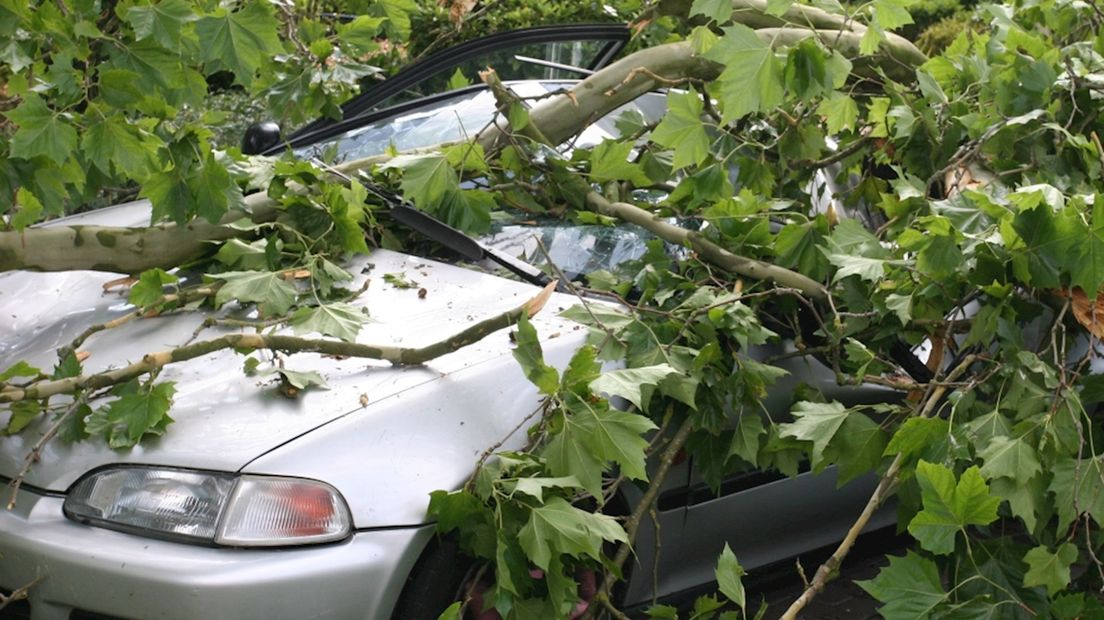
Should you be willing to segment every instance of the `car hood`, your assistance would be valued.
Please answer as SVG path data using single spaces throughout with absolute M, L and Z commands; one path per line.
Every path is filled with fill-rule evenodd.
M 111 450 L 100 437 L 68 445 L 58 440 L 47 443 L 23 484 L 48 490 L 63 491 L 88 470 L 114 463 L 143 463 L 237 472 L 257 458 L 341 417 L 370 415 L 374 403 L 510 353 L 509 339 L 501 333 L 420 366 L 398 367 L 376 360 L 338 359 L 310 354 L 285 356 L 282 362 L 288 370 L 319 372 L 331 389 L 308 389 L 291 399 L 280 393 L 272 376 L 247 376 L 243 371 L 244 356 L 226 351 L 166 367 L 159 380 L 176 382 L 176 392 L 170 413 L 174 420 L 164 437 L 149 438 L 133 449 Z M 355 303 L 365 308 L 370 317 L 357 342 L 415 347 L 437 342 L 477 321 L 518 306 L 540 291 L 536 287 L 469 269 L 379 249 L 346 265 L 357 276 L 351 287 L 368 286 Z M 59 273 L 12 272 L 0 275 L 0 370 L 23 360 L 48 372 L 56 362 L 54 351 L 90 327 L 129 313 L 124 290 L 107 286 L 119 275 L 82 271 Z M 194 339 L 196 331 L 210 312 L 183 312 L 136 320 L 91 336 L 81 349 L 90 354 L 84 364 L 86 374 L 137 361 L 145 353 L 173 348 Z M 13 478 L 23 467 L 27 454 L 51 424 L 44 418 L 22 433 L 0 439 L 0 475 Z M 555 317 L 556 309 L 575 304 L 571 297 L 557 294 L 536 324 L 545 333 L 573 325 Z M 417 285 L 406 289 L 388 282 L 387 273 Z M 217 336 L 220 328 L 208 328 L 199 335 L 199 340 Z M 271 354 L 263 353 L 262 368 L 270 366 Z

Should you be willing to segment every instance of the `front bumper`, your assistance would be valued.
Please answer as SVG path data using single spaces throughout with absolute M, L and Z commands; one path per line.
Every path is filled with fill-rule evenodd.
M 10 591 L 39 578 L 28 594 L 32 620 L 68 620 L 75 610 L 125 618 L 169 620 L 278 618 L 389 619 L 391 610 L 420 551 L 432 535 L 434 526 L 361 531 L 342 543 L 285 549 L 239 549 L 211 548 L 150 539 L 75 523 L 63 517 L 63 498 L 20 491 L 14 510 L 0 510 L 0 586 Z

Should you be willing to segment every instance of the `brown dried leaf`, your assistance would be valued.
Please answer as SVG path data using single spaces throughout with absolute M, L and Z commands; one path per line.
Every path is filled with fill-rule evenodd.
M 1104 339 L 1104 291 L 1099 292 L 1094 300 L 1090 300 L 1081 288 L 1076 287 L 1069 291 L 1064 290 L 1060 293 L 1071 298 L 1071 309 L 1077 321 L 1097 338 Z
M 525 303 L 524 307 L 529 317 L 535 316 L 544 306 L 555 290 L 558 281 L 553 281 L 546 286 L 542 291 Z
M 439 0 L 439 6 L 450 5 L 449 10 L 449 19 L 454 25 L 459 25 L 464 19 L 474 8 L 479 0 L 450 0 Z
M 138 279 L 133 277 L 126 276 L 119 278 L 104 283 L 102 286 L 103 291 L 107 292 L 116 287 L 128 287 L 138 282 Z
M 78 351 L 74 354 L 77 361 L 82 363 L 90 357 L 91 353 L 87 351 Z

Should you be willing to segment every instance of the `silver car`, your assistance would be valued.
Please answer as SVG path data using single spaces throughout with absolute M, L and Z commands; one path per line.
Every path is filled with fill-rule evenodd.
M 518 425 L 540 400 L 513 357 L 506 331 L 414 368 L 316 356 L 291 357 L 287 364 L 323 374 L 330 389 L 305 391 L 295 400 L 278 395 L 264 380 L 243 374 L 241 357 L 227 351 L 167 368 L 161 377 L 177 383 L 169 433 L 127 451 L 115 451 L 98 441 L 48 442 L 13 498 L 14 508 L 0 512 L 0 586 L 9 592 L 30 584 L 28 597 L 0 613 L 39 620 L 127 618 L 192 619 L 437 617 L 422 601 L 449 600 L 456 585 L 443 575 L 459 565 L 426 516 L 429 492 L 462 486 L 482 453 L 492 446 L 519 448 L 526 439 Z M 725 480 L 716 495 L 703 482 L 693 463 L 685 460 L 667 477 L 657 510 L 663 550 L 658 554 L 652 522 L 641 531 L 622 604 L 640 605 L 711 583 L 718 553 L 727 541 L 746 568 L 754 569 L 839 540 L 869 494 L 870 481 L 858 480 L 837 491 L 833 474 L 787 476 L 755 471 Z M 619 25 L 545 28 L 500 35 L 442 53 L 372 89 L 346 106 L 345 122 L 317 121 L 286 139 L 299 154 L 352 158 L 455 139 L 478 130 L 495 113 L 493 97 L 479 86 L 441 92 L 453 72 L 493 64 L 522 97 L 550 92 L 611 60 L 628 38 Z M 346 265 L 367 287 L 359 302 L 372 313 L 359 341 L 414 346 L 440 341 L 477 319 L 515 307 L 538 289 L 478 264 L 450 263 L 379 249 Z M 109 285 L 119 274 L 90 272 L 0 274 L 0 370 L 22 360 L 50 368 L 56 351 L 88 327 L 131 312 L 125 296 Z M 542 238 L 553 261 L 569 275 L 610 268 L 640 255 L 646 235 L 629 227 L 609 229 L 558 222 L 536 227 L 501 226 L 483 242 L 511 254 L 533 256 L 533 234 Z M 171 348 L 190 340 L 206 314 L 180 313 L 135 321 L 92 337 L 87 372 L 125 365 L 141 353 Z M 533 321 L 549 363 L 562 367 L 584 340 L 586 329 L 558 315 L 578 300 L 558 292 Z M 842 402 L 885 398 L 876 388 L 843 388 L 816 362 L 794 357 L 766 407 L 786 411 L 795 382 L 811 383 Z M 15 478 L 48 422 L 0 441 L 0 476 Z M 143 226 L 150 220 L 149 204 L 136 202 L 69 218 L 63 223 Z M 635 101 L 630 110 L 652 119 L 663 111 L 663 95 L 652 94 Z M 592 143 L 615 133 L 612 115 L 589 128 L 581 140 Z M 284 149 L 263 132 L 250 135 L 254 151 Z M 418 288 L 402 288 L 385 274 L 398 274 Z M 629 486 L 621 502 L 630 507 L 639 491 Z M 760 352 L 766 355 L 789 346 L 784 341 Z

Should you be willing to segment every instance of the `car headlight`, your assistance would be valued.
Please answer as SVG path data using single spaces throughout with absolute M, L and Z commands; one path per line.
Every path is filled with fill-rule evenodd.
M 80 522 L 142 535 L 192 542 L 232 546 L 280 546 L 330 542 L 346 538 L 351 530 L 351 517 L 345 501 L 333 487 L 318 481 L 285 477 L 229 474 L 134 466 L 112 468 L 95 471 L 81 479 L 73 486 L 64 503 L 65 516 Z

